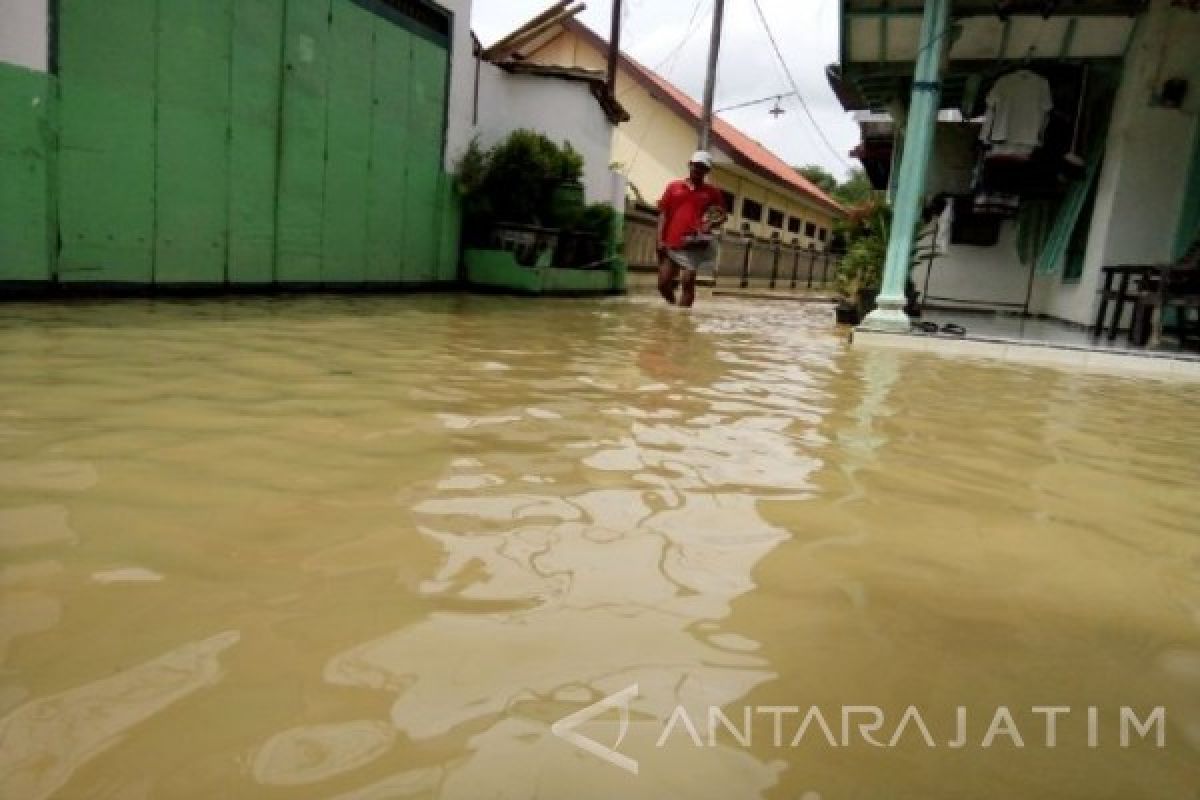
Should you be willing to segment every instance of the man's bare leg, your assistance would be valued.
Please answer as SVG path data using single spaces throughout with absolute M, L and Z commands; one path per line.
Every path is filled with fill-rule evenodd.
M 658 285 L 659 292 L 668 303 L 673 305 L 676 304 L 675 285 L 676 274 L 678 268 L 669 257 L 662 255 L 659 260 Z
M 679 304 L 683 307 L 690 307 L 693 305 L 695 298 L 697 271 L 692 269 L 686 269 L 682 271 L 681 281 L 682 283 L 682 295 Z

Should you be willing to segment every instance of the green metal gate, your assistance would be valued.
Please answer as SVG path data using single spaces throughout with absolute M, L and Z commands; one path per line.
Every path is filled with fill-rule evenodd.
M 449 17 L 415 0 L 113 0 L 60 0 L 58 216 L 60 243 L 57 271 L 61 282 L 120 282 L 169 285 L 272 284 L 339 286 L 422 283 L 455 278 L 457 210 L 442 164 L 448 87 Z

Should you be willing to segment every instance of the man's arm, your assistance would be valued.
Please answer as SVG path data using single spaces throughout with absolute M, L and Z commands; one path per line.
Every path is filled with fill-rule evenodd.
M 669 216 L 671 212 L 670 203 L 670 195 L 671 185 L 669 184 L 658 203 L 658 213 L 656 240 L 656 251 L 660 260 L 666 257 L 666 252 L 665 233 Z

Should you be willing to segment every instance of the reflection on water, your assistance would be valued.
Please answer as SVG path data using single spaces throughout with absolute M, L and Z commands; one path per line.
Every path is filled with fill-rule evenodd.
M 844 348 L 823 317 L 800 307 L 713 301 L 687 314 L 642 300 L 560 301 L 418 297 L 7 306 L 0 315 L 0 797 L 575 798 L 1194 797 L 1200 785 L 1200 529 L 1194 520 L 1200 420 L 1188 388 Z M 655 745 L 677 708 L 704 724 L 711 706 L 740 722 L 744 708 L 818 705 L 834 720 L 842 706 L 921 707 L 941 746 L 833 747 L 813 736 L 796 748 L 774 746 L 770 716 L 754 716 L 748 744 L 726 731 L 697 748 L 686 735 Z M 976 743 L 999 705 L 1027 723 L 1031 705 L 1168 707 L 1168 747 L 1089 747 L 1066 717 L 1057 748 L 946 749 L 957 706 L 980 709 L 968 725 Z M 635 777 L 552 735 L 554 721 L 636 683 L 621 752 L 641 762 Z M 580 730 L 608 746 L 619 738 L 614 714 Z
M 56 694 L 29 701 L 0 720 L 0 796 L 32 799 L 47 797 L 66 781 L 75 770 L 117 742 L 119 735 L 156 714 L 182 698 L 220 679 L 220 668 L 216 655 L 239 641 L 236 630 L 173 649 L 159 657 L 116 674 Z

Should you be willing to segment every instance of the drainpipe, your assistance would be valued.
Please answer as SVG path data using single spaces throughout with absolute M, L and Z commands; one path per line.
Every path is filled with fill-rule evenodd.
M 915 71 L 893 211 L 893 220 L 881 288 L 876 307 L 862 322 L 863 329 L 907 332 L 911 321 L 902 309 L 906 304 L 905 289 L 927 171 L 932 149 L 940 98 L 940 70 L 947 44 L 950 0 L 925 0 L 919 50 Z

